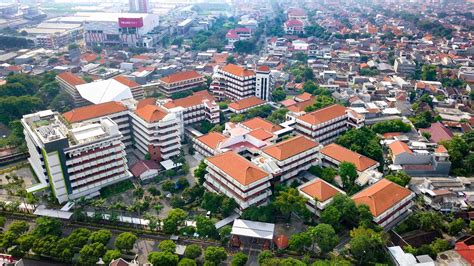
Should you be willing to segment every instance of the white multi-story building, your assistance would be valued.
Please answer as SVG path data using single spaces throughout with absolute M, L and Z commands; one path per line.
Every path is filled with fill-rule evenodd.
M 272 87 L 272 81 L 270 73 L 270 68 L 266 66 L 260 66 L 257 68 L 256 75 L 256 87 L 255 96 L 263 100 L 268 101 L 270 100 Z
M 176 113 L 171 113 L 156 105 L 154 99 L 145 99 L 138 103 L 134 112 L 130 112 L 135 148 L 142 154 L 149 154 L 151 159 L 156 161 L 160 161 L 169 159 L 180 154 L 181 146 L 181 132 L 183 123 L 182 118 Z
M 261 156 L 254 159 L 253 161 L 274 176 L 273 182 L 285 182 L 290 179 L 297 176 L 301 171 L 308 170 L 313 165 L 319 164 L 320 161 L 319 156 L 319 151 L 322 146 L 318 143 L 303 136 L 297 136 L 262 149 Z
M 200 86 L 204 86 L 206 81 L 204 76 L 195 71 L 184 71 L 182 72 L 178 72 L 161 78 L 159 81 L 160 87 L 159 85 L 160 90 L 166 95 L 169 96 L 174 93 L 191 90 L 195 88 Z
M 131 147 L 132 143 L 132 135 L 128 108 L 123 104 L 119 102 L 109 102 L 101 104 L 92 105 L 76 108 L 70 111 L 63 114 L 64 119 L 70 124 L 82 122 L 98 122 L 105 117 L 107 117 L 114 121 L 118 126 L 119 131 L 123 136 L 123 140 L 122 140 L 126 147 Z
M 205 180 L 204 187 L 212 192 L 223 194 L 235 200 L 238 205 L 239 210 L 245 209 L 251 206 L 257 206 L 266 204 L 271 195 L 270 182 L 272 175 L 264 171 L 243 157 L 231 151 L 230 151 L 205 159 L 208 173 L 205 176 Z
M 408 189 L 400 186 L 384 178 L 372 185 L 352 196 L 352 199 L 356 205 L 367 205 L 372 213 L 374 222 L 383 227 L 392 227 L 404 217 L 409 214 L 411 206 L 413 206 L 413 199 L 416 195 Z
M 255 96 L 255 83 L 256 75 L 254 71 L 247 69 L 243 67 L 232 64 L 227 64 L 226 66 L 217 69 L 213 76 L 213 81 L 211 85 L 211 91 L 215 95 L 220 99 L 228 98 L 234 101 L 237 101 L 248 97 Z
M 125 150 L 125 146 L 122 142 L 122 136 L 116 123 L 109 118 L 104 118 L 95 123 L 85 123 L 65 124 L 58 113 L 47 110 L 23 116 L 21 122 L 24 128 L 25 139 L 30 154 L 29 161 L 40 183 L 26 191 L 32 192 L 49 187 L 56 198 L 61 203 L 83 197 L 90 197 L 97 196 L 101 188 L 127 179 L 132 176 L 128 169 Z
M 363 125 L 364 121 L 362 118 L 358 118 L 352 117 L 348 109 L 340 105 L 337 104 L 319 109 L 296 118 L 296 131 L 301 134 L 311 138 L 323 144 L 331 143 L 340 135 L 352 127 L 359 127 Z
M 220 119 L 219 105 L 215 101 L 214 97 L 206 90 L 195 92 L 194 91 L 193 95 L 183 98 L 174 100 L 166 100 L 162 102 L 158 102 L 162 108 L 171 113 L 180 113 L 179 116 L 182 116 L 184 125 L 187 125 L 199 122 L 203 120 L 206 120 L 213 124 L 219 123 Z
M 331 203 L 334 196 L 340 193 L 342 194 L 346 194 L 345 192 L 331 184 L 319 178 L 316 178 L 312 180 L 305 183 L 298 187 L 299 192 L 303 197 L 307 198 L 306 207 L 314 214 L 319 217 L 322 211 Z
M 91 12 L 79 12 L 74 15 L 84 22 L 84 39 L 87 46 L 98 45 L 119 45 L 127 47 L 141 47 L 150 48 L 152 44 L 147 34 L 152 32 L 159 24 L 159 18 L 157 14 L 135 13 L 113 13 Z
M 404 57 L 397 57 L 394 63 L 394 69 L 396 73 L 402 74 L 406 74 L 406 75 L 414 73 L 416 69 L 416 65 L 414 61 L 406 58 Z
M 62 89 L 72 97 L 75 106 L 82 106 L 87 104 L 87 101 L 81 97 L 77 89 L 77 86 L 81 85 L 86 83 L 83 79 L 74 74 L 70 72 L 63 72 L 59 74 L 55 78 L 61 88 Z

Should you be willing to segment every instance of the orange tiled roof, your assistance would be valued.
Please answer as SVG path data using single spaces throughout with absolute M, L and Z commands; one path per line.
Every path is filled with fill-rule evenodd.
M 211 157 L 207 158 L 207 161 L 224 172 L 232 178 L 241 184 L 247 186 L 268 176 L 269 174 L 258 167 L 254 164 L 247 160 L 243 157 L 231 151 L 230 151 Z
M 241 124 L 248 128 L 253 130 L 258 129 L 263 129 L 270 132 L 274 132 L 282 129 L 282 127 L 278 125 L 274 125 L 274 124 L 264 119 L 259 117 L 256 117 L 243 122 Z
M 135 110 L 135 114 L 144 120 L 149 123 L 154 123 L 159 121 L 164 118 L 167 114 L 167 112 L 161 108 L 155 105 L 147 105 Z
M 406 152 L 410 154 L 413 154 L 412 150 L 410 149 L 406 143 L 399 140 L 392 142 L 389 146 L 389 148 L 391 151 L 393 155 L 398 155 L 403 153 Z
M 233 64 L 228 64 L 222 68 L 222 71 L 227 72 L 236 76 L 243 77 L 253 76 L 255 75 L 254 71 L 250 70 L 247 70 L 246 68 Z
M 313 99 L 314 97 L 313 95 L 307 92 L 305 92 L 299 95 L 295 96 L 295 99 L 297 99 L 301 101 L 305 101 Z
M 448 153 L 448 150 L 443 146 L 445 145 L 439 145 L 435 150 L 435 152 L 440 153 Z
M 262 141 L 264 141 L 273 137 L 274 137 L 274 135 L 266 130 L 262 128 L 258 128 L 260 129 L 256 129 L 250 132 L 249 131 L 249 135 L 254 137 Z
M 63 72 L 57 75 L 57 76 L 69 84 L 73 86 L 81 85 L 86 83 L 83 79 L 77 76 L 70 72 Z
M 389 209 L 404 199 L 411 195 L 411 191 L 396 184 L 386 179 L 383 179 L 369 187 L 361 191 L 353 196 L 352 197 L 356 205 L 360 205 L 364 204 L 368 206 L 370 210 L 374 217 L 376 217 L 382 214 Z
M 203 91 L 194 92 L 193 95 L 183 98 L 178 99 L 168 102 L 163 105 L 166 108 L 173 108 L 179 106 L 185 108 L 198 105 L 202 103 L 205 99 L 212 101 L 215 101 L 215 99 L 207 90 L 203 90 Z
M 345 115 L 346 111 L 346 107 L 336 104 L 329 106 L 309 113 L 298 118 L 298 120 L 301 120 L 310 124 L 315 125 L 326 122 L 341 116 Z
M 139 109 L 145 106 L 150 105 L 156 105 L 156 99 L 154 98 L 147 98 L 140 100 L 137 104 L 136 109 Z
M 184 81 L 192 79 L 200 78 L 204 77 L 202 75 L 195 71 L 181 71 L 183 72 L 178 72 L 161 78 L 160 80 L 164 82 L 169 84 L 172 83 Z
M 198 140 L 207 146 L 212 149 L 216 149 L 221 142 L 227 139 L 227 137 L 226 137 L 220 133 L 216 132 L 210 132 L 210 133 L 203 135 L 197 138 L 197 140 Z
M 310 197 L 317 200 L 321 202 L 324 202 L 330 199 L 336 195 L 336 194 L 341 193 L 340 191 L 325 181 L 319 178 L 318 178 L 313 181 L 311 181 L 303 185 L 300 189 L 301 191 Z
M 318 143 L 303 136 L 297 136 L 281 142 L 265 148 L 262 151 L 266 154 L 276 159 L 281 161 L 292 157 L 318 146 Z
M 340 162 L 349 162 L 354 164 L 358 172 L 362 172 L 371 167 L 377 164 L 377 161 L 371 159 L 365 156 L 350 150 L 344 147 L 334 143 L 332 143 L 322 148 L 320 152 L 326 156 L 330 157 Z
M 63 114 L 63 117 L 70 123 L 74 123 L 88 120 L 101 117 L 120 112 L 128 110 L 126 106 L 119 102 L 108 102 L 104 103 L 98 104 L 76 108 L 70 111 Z
M 250 96 L 252 97 L 245 98 L 236 102 L 231 103 L 227 106 L 235 110 L 241 110 L 249 108 L 255 107 L 264 103 L 265 103 L 265 101 L 255 96 Z
M 139 87 L 141 85 L 136 82 L 124 76 L 120 75 L 114 77 L 112 78 L 126 86 L 130 87 L 131 88 Z

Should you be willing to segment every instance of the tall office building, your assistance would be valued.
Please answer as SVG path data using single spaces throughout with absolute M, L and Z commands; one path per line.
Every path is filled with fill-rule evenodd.
M 149 0 L 129 0 L 129 10 L 130 12 L 141 13 L 151 13 L 151 9 L 150 7 Z
M 257 68 L 256 75 L 256 87 L 255 96 L 261 99 L 266 101 L 270 100 L 271 90 L 271 83 L 270 68 L 266 66 L 261 66 Z

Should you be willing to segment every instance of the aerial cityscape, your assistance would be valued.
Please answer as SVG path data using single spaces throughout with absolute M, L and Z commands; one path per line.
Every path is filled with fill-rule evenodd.
M 474 266 L 474 0 L 101 0 L 0 0 L 0 266 L 86 265 L 141 266 L 245 266 L 346 266 L 350 265 L 437 266 Z

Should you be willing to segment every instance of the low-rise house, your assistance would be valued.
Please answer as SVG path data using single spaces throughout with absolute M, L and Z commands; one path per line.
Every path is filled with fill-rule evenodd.
M 394 171 L 401 170 L 412 176 L 448 176 L 451 167 L 451 163 L 449 160 L 449 154 L 445 147 L 441 145 L 429 146 L 423 143 L 416 143 L 412 142 L 412 148 L 407 143 L 397 140 L 390 143 L 388 146 L 390 153 L 390 157 L 392 161 L 392 165 L 388 166 Z
M 383 227 L 391 227 L 395 225 L 405 217 L 407 216 L 413 203 L 413 199 L 416 195 L 408 189 L 402 187 L 386 179 L 381 179 L 381 180 L 361 191 L 351 197 L 357 206 L 362 205 L 367 205 L 372 213 L 374 222 Z
M 157 176 L 159 172 L 160 168 L 160 165 L 156 162 L 152 160 L 141 160 L 132 165 L 130 169 L 131 173 L 142 181 L 145 181 L 153 178 Z
M 298 187 L 299 193 L 304 197 L 308 199 L 306 203 L 307 208 L 314 214 L 319 217 L 321 213 L 331 202 L 334 196 L 340 193 L 345 195 L 345 192 L 329 183 L 319 178 L 316 178 L 306 183 L 305 183 Z

